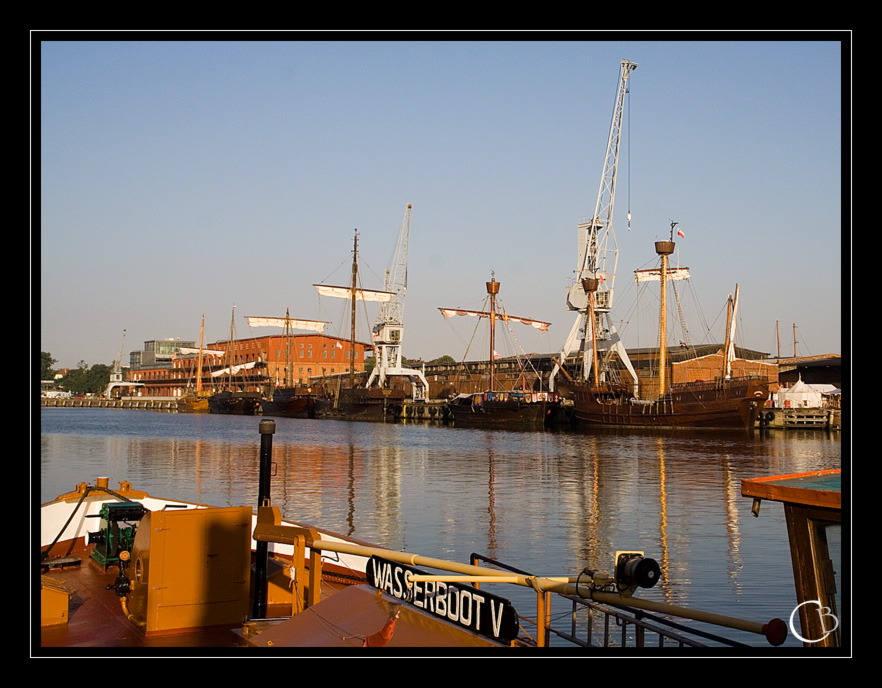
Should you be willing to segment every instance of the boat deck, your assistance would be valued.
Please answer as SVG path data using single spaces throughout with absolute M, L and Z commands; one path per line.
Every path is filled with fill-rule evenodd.
M 106 569 L 90 556 L 88 547 L 50 560 L 41 567 L 41 577 L 53 591 L 69 591 L 71 596 L 52 611 L 43 606 L 42 615 L 56 614 L 57 624 L 40 627 L 40 648 L 51 653 L 78 650 L 142 650 L 185 655 L 195 648 L 217 652 L 232 648 L 294 648 L 317 647 L 362 648 L 368 637 L 379 638 L 392 610 L 398 610 L 401 617 L 389 638 L 376 642 L 391 647 L 500 647 L 497 643 L 413 608 L 401 607 L 400 602 L 369 586 L 338 580 L 333 574 L 322 582 L 322 602 L 293 617 L 290 604 L 268 604 L 266 619 L 218 627 L 196 629 L 148 636 L 127 618 L 116 592 L 106 587 L 113 584 L 118 574 L 116 564 Z
M 195 629 L 163 635 L 147 636 L 126 618 L 121 602 L 115 591 L 106 588 L 115 581 L 119 568 L 115 565 L 105 568 L 90 557 L 90 549 L 79 549 L 54 560 L 59 565 L 41 566 L 41 575 L 62 585 L 70 594 L 66 622 L 40 627 L 40 648 L 140 648 L 145 649 L 230 648 L 238 645 L 234 631 L 241 631 L 241 625 Z M 323 585 L 323 595 L 329 596 L 346 586 L 325 581 Z M 279 609 L 268 607 L 268 614 L 290 615 L 290 605 Z

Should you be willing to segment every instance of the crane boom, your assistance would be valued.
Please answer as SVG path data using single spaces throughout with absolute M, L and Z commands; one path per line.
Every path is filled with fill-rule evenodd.
M 385 323 L 403 325 L 403 303 L 407 285 L 407 264 L 412 205 L 408 202 L 399 232 L 396 248 L 390 266 L 387 270 L 384 283 L 384 291 L 392 293 L 392 298 L 381 306 L 378 314 L 377 325 L 380 326 Z
M 574 282 L 567 290 L 567 308 L 579 313 L 560 353 L 559 365 L 575 354 L 581 354 L 583 379 L 588 379 L 592 362 L 592 340 L 600 350 L 615 350 L 633 377 L 636 387 L 636 375 L 610 318 L 618 252 L 613 229 L 613 216 L 617 170 L 625 96 L 628 92 L 627 84 L 631 73 L 638 65 L 624 58 L 621 62 L 618 84 L 601 179 L 593 215 L 589 220 L 578 223 L 578 261 Z M 593 293 L 593 304 L 589 305 L 589 295 L 585 280 L 592 280 L 599 287 Z M 552 389 L 558 367 L 551 374 Z M 611 265 L 606 264 L 609 257 Z
M 400 229 L 394 254 L 384 280 L 384 290 L 393 296 L 381 305 L 373 332 L 375 355 L 375 366 L 368 380 L 367 387 L 371 387 L 375 380 L 380 387 L 385 387 L 389 376 L 408 376 L 412 383 L 414 399 L 425 399 L 428 392 L 428 383 L 421 371 L 402 367 L 402 347 L 404 325 L 403 318 L 403 306 L 407 283 L 407 264 L 412 205 L 408 202 Z

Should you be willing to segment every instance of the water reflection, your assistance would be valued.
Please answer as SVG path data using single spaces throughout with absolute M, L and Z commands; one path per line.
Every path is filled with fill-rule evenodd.
M 638 550 L 660 562 L 662 581 L 645 595 L 662 601 L 753 618 L 789 617 L 795 599 L 783 514 L 772 504 L 765 505 L 762 519 L 749 518 L 751 502 L 739 495 L 742 478 L 840 467 L 840 441 L 835 436 L 814 432 L 779 433 L 753 438 L 604 429 L 592 432 L 515 432 L 287 419 L 277 419 L 273 445 L 272 501 L 284 516 L 396 549 L 466 561 L 473 551 L 540 575 L 575 575 L 585 567 L 611 571 L 617 550 Z M 43 409 L 40 451 L 41 498 L 45 501 L 101 474 L 130 483 L 153 494 L 223 506 L 256 505 L 259 462 L 258 419 L 93 409 Z

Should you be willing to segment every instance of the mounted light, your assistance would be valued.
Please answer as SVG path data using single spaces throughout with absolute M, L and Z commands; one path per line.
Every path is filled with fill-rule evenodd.
M 616 552 L 615 576 L 616 584 L 621 594 L 631 594 L 638 588 L 651 588 L 658 582 L 661 572 L 658 563 L 653 559 L 644 557 L 642 552 Z

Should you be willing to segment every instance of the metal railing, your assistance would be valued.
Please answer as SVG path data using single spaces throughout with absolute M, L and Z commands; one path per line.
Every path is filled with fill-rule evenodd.
M 573 595 L 555 594 L 556 599 L 569 602 L 569 610 L 556 617 L 551 613 L 551 596 L 546 591 L 537 591 L 537 614 L 535 620 L 519 615 L 523 630 L 529 634 L 524 625 L 535 628 L 535 633 L 529 644 L 540 647 L 553 645 L 553 638 L 558 638 L 566 644 L 588 648 L 707 647 L 708 641 L 714 645 L 745 647 L 742 643 L 680 624 L 665 618 L 623 605 L 605 604 Z M 527 576 L 532 574 L 479 554 L 472 553 L 470 559 L 472 566 L 482 562 L 512 573 Z M 567 619 L 569 628 L 564 630 Z

